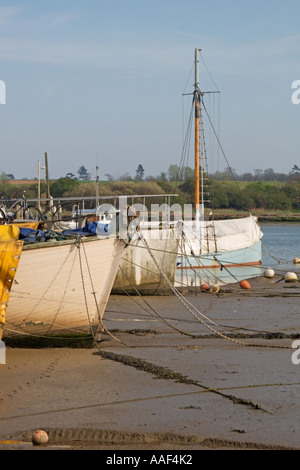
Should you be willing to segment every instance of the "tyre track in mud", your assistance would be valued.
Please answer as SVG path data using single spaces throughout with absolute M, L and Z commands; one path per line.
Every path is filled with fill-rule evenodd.
M 152 449 L 154 445 L 156 449 L 183 449 L 187 450 L 192 449 L 225 449 L 248 450 L 293 450 L 292 447 L 277 445 L 271 445 L 249 441 L 242 442 L 232 439 L 228 439 L 212 438 L 201 435 L 183 435 L 178 433 L 166 432 L 155 432 L 151 433 L 107 430 L 84 428 L 46 428 L 49 438 L 49 446 L 57 447 L 62 446 L 75 450 L 94 449 L 108 449 L 120 450 L 133 449 L 137 450 L 141 449 L 145 450 Z M 27 442 L 31 440 L 32 430 L 17 434 L 14 438 L 19 440 L 19 446 L 22 442 Z

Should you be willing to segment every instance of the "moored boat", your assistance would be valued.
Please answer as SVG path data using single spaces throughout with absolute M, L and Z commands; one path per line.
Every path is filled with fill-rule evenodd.
M 204 282 L 217 283 L 221 284 L 226 283 L 236 282 L 240 274 L 237 270 L 242 270 L 241 278 L 256 276 L 260 273 L 258 269 L 261 264 L 261 239 L 263 235 L 258 224 L 257 218 L 250 214 L 246 217 L 227 220 L 214 220 L 212 207 L 206 211 L 205 202 L 205 179 L 207 175 L 207 169 L 205 163 L 207 159 L 202 116 L 202 109 L 205 109 L 204 98 L 206 92 L 202 92 L 199 87 L 199 55 L 200 49 L 195 49 L 195 58 L 194 62 L 195 76 L 193 99 L 195 133 L 194 131 L 195 167 L 195 192 L 194 215 L 193 220 L 183 220 L 181 241 L 179 247 L 176 275 L 176 286 L 199 286 Z M 252 267 L 245 272 L 245 267 Z M 205 212 L 209 212 L 208 217 Z
M 99 204 L 92 215 L 93 219 L 98 221 L 103 234 L 118 231 L 127 241 L 126 249 L 123 253 L 111 293 L 119 295 L 129 294 L 134 295 L 168 295 L 172 294 L 171 284 L 175 282 L 178 246 L 179 240 L 176 234 L 174 223 L 170 223 L 171 215 L 171 198 L 177 194 L 153 194 L 151 195 L 136 195 L 113 197 L 99 198 Z M 80 208 L 77 208 L 77 217 L 83 217 L 86 212 Z M 115 214 L 119 215 L 119 225 L 115 225 Z M 104 201 L 113 201 L 112 205 Z
M 23 242 L 19 240 L 19 230 L 17 227 L 4 225 L 6 226 L 0 226 L 0 341 L 2 340 L 6 319 L 6 311 L 10 295 L 11 289 L 19 262 L 20 257 L 22 250 Z
M 147 224 L 143 224 L 134 235 L 123 254 L 121 259 L 120 264 L 112 290 L 112 294 L 149 295 L 172 295 L 172 290 L 169 284 L 174 284 L 177 263 L 178 241 L 173 226 L 169 225 L 164 228 L 159 226 L 151 227 Z
M 45 335 L 74 334 L 80 332 L 95 332 L 102 323 L 102 319 L 122 254 L 126 246 L 123 240 L 116 237 L 99 237 L 95 231 L 91 233 L 79 233 L 75 231 L 71 234 L 66 235 L 58 234 L 56 238 L 52 232 L 47 240 L 42 237 L 45 232 L 34 230 L 24 236 L 23 241 L 27 236 L 38 235 L 36 240 L 31 239 L 29 244 L 24 243 L 10 292 L 10 296 L 6 311 L 6 321 L 4 325 L 3 337 L 15 335 Z

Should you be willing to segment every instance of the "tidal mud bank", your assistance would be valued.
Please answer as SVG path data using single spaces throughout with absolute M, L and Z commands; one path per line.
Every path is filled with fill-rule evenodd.
M 242 291 L 236 285 L 218 295 L 206 294 L 187 294 L 193 314 L 174 296 L 142 299 L 111 295 L 104 318 L 105 331 L 101 333 L 100 340 L 87 348 L 53 347 L 6 347 L 6 364 L 0 365 L 1 378 L 0 409 L 0 449 L 33 449 L 29 437 L 34 429 L 46 429 L 49 433 L 48 449 L 124 449 L 180 449 L 193 450 L 239 449 L 252 450 L 299 449 L 300 415 L 298 401 L 300 385 L 299 375 L 300 365 L 293 361 L 293 354 L 298 351 L 292 346 L 300 331 L 299 285 L 288 287 L 283 283 L 260 278 L 255 282 L 251 281 L 251 291 Z

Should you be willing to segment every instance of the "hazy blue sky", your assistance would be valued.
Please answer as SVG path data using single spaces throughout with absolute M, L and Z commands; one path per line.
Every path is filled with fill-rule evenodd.
M 300 0 L 104 0 L 36 0 L 16 1 L 0 0 L 0 79 L 6 83 L 6 104 L 0 105 L 1 141 L 1 158 L 0 171 L 11 173 L 17 178 L 37 176 L 38 160 L 44 161 L 44 152 L 48 153 L 50 177 L 57 178 L 69 172 L 76 174 L 80 165 L 84 165 L 94 178 L 97 164 L 101 180 L 107 172 L 117 177 L 127 172 L 133 177 L 139 163 L 143 165 L 146 175 L 155 175 L 167 170 L 170 164 L 180 162 L 183 139 L 183 92 L 193 92 L 193 80 L 188 81 L 193 64 L 195 48 L 201 48 L 203 59 L 220 92 L 220 102 L 211 106 L 215 116 L 220 111 L 220 139 L 230 165 L 239 173 L 270 168 L 277 172 L 289 172 L 294 164 L 300 165 L 300 105 L 291 103 L 292 82 L 300 79 Z M 200 73 L 201 89 L 214 89 L 204 66 Z M 210 169 L 222 171 L 228 164 L 220 154 Z

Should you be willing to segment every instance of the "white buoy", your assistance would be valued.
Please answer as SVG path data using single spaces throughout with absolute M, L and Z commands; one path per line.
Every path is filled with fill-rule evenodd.
M 35 445 L 46 445 L 48 442 L 48 435 L 46 431 L 38 429 L 39 430 L 34 431 L 32 435 L 32 443 Z
M 273 278 L 275 274 L 274 270 L 270 268 L 267 268 L 265 271 L 265 277 L 268 278 Z
M 287 272 L 285 275 L 285 282 L 294 282 L 298 280 L 296 273 L 291 272 Z

